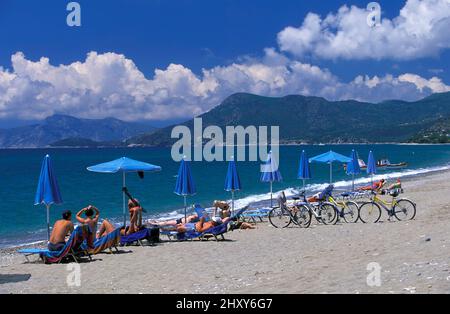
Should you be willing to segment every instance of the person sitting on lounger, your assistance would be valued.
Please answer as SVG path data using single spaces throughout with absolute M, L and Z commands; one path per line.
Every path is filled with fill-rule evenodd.
M 215 200 L 213 204 L 214 210 L 214 217 L 219 217 L 223 219 L 223 218 L 228 217 L 231 215 L 230 207 L 228 203 L 224 201 L 219 200 Z
M 66 242 L 66 236 L 73 232 L 74 226 L 71 220 L 72 216 L 71 211 L 67 210 L 63 212 L 62 217 L 63 219 L 56 221 L 53 228 L 48 245 L 49 251 L 59 251 L 65 246 Z
M 130 215 L 130 226 L 126 233 L 127 234 L 135 233 L 135 232 L 139 231 L 142 225 L 142 208 L 140 205 L 139 201 L 136 199 L 131 200 L 131 198 L 128 202 L 128 206 Z
M 377 191 L 381 190 L 384 185 L 386 182 L 385 178 L 375 182 L 371 185 L 360 187 L 356 190 L 363 191 L 368 191 L 372 190 Z
M 97 232 L 98 221 L 100 216 L 99 210 L 93 205 L 89 205 L 78 212 L 76 216 L 77 221 L 84 225 L 88 225 L 92 235 L 94 235 L 97 239 L 108 234 L 112 232 L 115 228 L 108 220 L 104 219 Z M 82 217 L 84 212 L 85 218 Z M 92 239 L 88 239 L 89 242 Z

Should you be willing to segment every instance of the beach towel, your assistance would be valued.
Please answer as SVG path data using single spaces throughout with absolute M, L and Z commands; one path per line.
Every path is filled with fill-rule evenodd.
M 92 248 L 88 248 L 87 244 L 85 241 L 83 244 L 83 249 L 87 249 L 90 254 L 97 254 L 107 249 L 110 249 L 117 246 L 120 240 L 120 232 L 121 228 L 117 228 L 110 233 L 100 238 L 96 239 L 94 243 Z
M 66 256 L 72 256 L 76 263 L 78 258 L 76 258 L 78 254 L 82 254 L 86 252 L 81 248 L 82 244 L 85 239 L 83 235 L 87 231 L 80 227 L 76 227 L 69 238 L 64 247 L 59 251 L 50 251 L 47 249 L 27 249 L 19 250 L 18 253 L 24 254 L 26 257 L 35 254 L 39 254 L 40 258 L 46 263 L 58 263 L 62 261 Z

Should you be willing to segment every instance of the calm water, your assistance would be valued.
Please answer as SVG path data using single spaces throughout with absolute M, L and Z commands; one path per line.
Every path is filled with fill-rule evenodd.
M 141 201 L 150 216 L 163 217 L 178 215 L 183 203 L 183 199 L 173 193 L 178 166 L 170 157 L 170 148 L 128 148 L 126 149 L 44 149 L 22 150 L 0 150 L 0 197 L 3 202 L 0 212 L 0 247 L 44 239 L 46 234 L 46 211 L 44 206 L 34 206 L 33 202 L 42 160 L 46 152 L 51 155 L 63 198 L 64 204 L 51 207 L 51 222 L 59 218 L 64 209 L 70 209 L 74 212 L 89 204 L 96 205 L 101 211 L 101 215 L 119 221 L 122 213 L 121 174 L 101 174 L 88 172 L 85 167 L 125 156 L 162 166 L 162 172 L 149 174 L 142 180 L 135 174 L 127 174 L 127 184 L 132 194 Z M 368 151 L 373 148 L 376 158 L 388 157 L 393 162 L 407 161 L 409 165 L 407 169 L 388 173 L 389 176 L 396 177 L 408 174 L 415 174 L 449 166 L 450 158 L 450 146 L 388 145 L 334 145 L 329 146 L 285 146 L 280 148 L 280 169 L 284 178 L 284 182 L 274 184 L 274 191 L 302 185 L 296 178 L 299 158 L 301 150 L 305 149 L 310 157 L 327 151 L 331 149 L 348 156 L 355 147 L 362 159 L 367 160 Z M 227 162 L 192 162 L 192 168 L 198 191 L 197 195 L 188 198 L 189 203 L 200 203 L 208 207 L 214 199 L 229 199 L 231 195 L 223 190 Z M 266 198 L 270 185 L 259 182 L 259 162 L 239 162 L 238 167 L 243 187 L 242 191 L 236 193 L 239 206 Z M 318 188 L 329 179 L 328 166 L 321 164 L 312 164 L 313 179 L 308 181 L 311 189 Z M 337 186 L 344 187 L 350 178 L 346 176 L 342 168 L 336 165 L 333 174 L 334 181 L 338 181 Z M 368 181 L 365 175 L 358 177 L 358 182 Z

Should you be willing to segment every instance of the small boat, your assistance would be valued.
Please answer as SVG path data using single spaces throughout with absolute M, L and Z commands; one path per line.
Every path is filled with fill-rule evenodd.
M 379 160 L 378 159 L 376 166 L 378 167 L 376 168 L 387 169 L 401 169 L 407 167 L 407 163 L 405 162 L 395 163 L 391 163 L 388 158 L 384 158 Z
M 378 160 L 376 164 L 377 170 L 384 170 L 397 169 L 401 169 L 407 167 L 408 164 L 405 162 L 395 163 L 391 163 L 388 158 L 384 158 L 379 160 Z M 359 167 L 363 170 L 367 169 L 367 166 L 363 159 L 358 159 Z M 344 170 L 346 170 L 346 164 L 344 164 Z

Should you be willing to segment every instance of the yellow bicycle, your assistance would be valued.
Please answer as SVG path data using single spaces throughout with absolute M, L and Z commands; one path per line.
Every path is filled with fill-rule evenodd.
M 349 195 L 348 193 L 348 195 L 344 193 L 345 194 L 342 194 L 343 199 L 341 200 L 337 200 L 330 195 L 329 197 L 328 195 L 328 202 L 329 202 L 334 205 L 337 211 L 337 220 L 341 219 L 342 218 L 345 222 L 350 223 L 356 223 L 359 217 L 359 207 L 357 203 L 346 199 Z
M 393 197 L 391 202 L 381 199 L 375 191 L 371 191 L 371 200 L 367 202 L 362 203 L 359 208 L 359 218 L 363 223 L 378 222 L 381 216 L 382 212 L 382 208 L 386 210 L 388 214 L 389 220 L 394 216 L 398 221 L 406 220 L 410 220 L 414 218 L 416 214 L 416 204 L 410 200 L 405 198 L 397 199 L 398 195 L 401 193 L 401 189 L 396 189 L 388 191 L 382 191 L 382 193 L 388 194 Z

